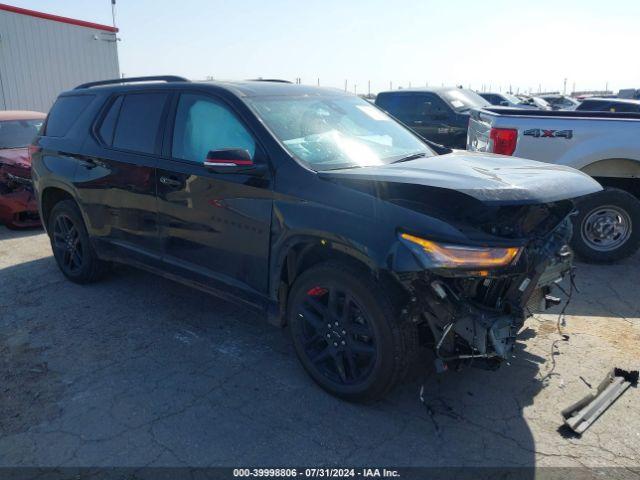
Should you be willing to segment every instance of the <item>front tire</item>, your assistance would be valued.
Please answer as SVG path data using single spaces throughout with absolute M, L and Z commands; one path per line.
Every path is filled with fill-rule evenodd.
M 98 258 L 91 243 L 79 209 L 73 200 L 62 200 L 53 207 L 49 218 L 48 231 L 54 256 L 59 268 L 68 279 L 76 283 L 84 284 L 93 282 L 101 278 L 105 270 L 105 263 Z
M 636 252 L 640 246 L 640 201 L 628 192 L 614 188 L 607 188 L 602 191 L 588 196 L 578 202 L 579 214 L 573 217 L 574 231 L 572 242 L 572 246 L 577 255 L 585 261 L 596 263 L 606 263 L 616 261 L 630 256 Z
M 403 378 L 415 353 L 418 344 L 416 327 L 408 322 L 400 323 L 393 303 L 388 294 L 365 269 L 332 261 L 315 266 L 301 274 L 294 284 L 289 296 L 287 316 L 295 350 L 302 364 L 311 377 L 324 389 L 335 396 L 352 401 L 372 400 L 382 397 Z

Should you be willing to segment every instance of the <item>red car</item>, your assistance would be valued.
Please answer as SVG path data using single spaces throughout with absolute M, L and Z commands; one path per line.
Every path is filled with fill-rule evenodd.
M 40 226 L 37 203 L 33 193 L 31 177 L 31 165 L 28 148 L 31 141 L 37 134 L 46 116 L 45 113 L 25 111 L 0 111 L 0 223 L 4 224 L 9 228 L 23 228 Z

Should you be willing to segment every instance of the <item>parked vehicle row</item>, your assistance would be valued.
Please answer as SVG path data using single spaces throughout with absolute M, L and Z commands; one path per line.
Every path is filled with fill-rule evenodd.
M 555 94 L 549 94 L 539 96 L 544 100 L 550 105 L 552 110 L 574 110 L 581 103 L 573 97 L 567 95 Z
M 514 108 L 535 109 L 539 107 L 530 104 L 526 102 L 521 98 L 511 94 L 507 93 L 479 92 L 477 93 L 486 100 L 492 105 L 497 106 L 502 106 Z
M 32 146 L 32 175 L 40 213 L 61 272 L 78 284 L 98 280 L 111 262 L 125 262 L 262 311 L 273 324 L 289 327 L 297 355 L 312 378 L 325 390 L 352 401 L 381 396 L 401 380 L 421 344 L 432 345 L 440 369 L 468 364 L 496 367 L 510 357 L 519 328 L 531 313 L 559 303 L 553 293 L 558 281 L 571 271 L 572 254 L 568 246 L 574 200 L 602 190 L 600 185 L 587 175 L 569 167 L 489 154 L 431 148 L 423 139 L 366 100 L 334 90 L 272 82 L 227 82 L 193 83 L 174 76 L 95 82 L 60 95 Z M 387 108 L 404 107 L 408 96 L 419 96 L 419 114 L 464 115 L 485 101 L 472 92 L 442 89 L 435 96 L 416 91 L 380 95 L 378 101 Z
M 574 110 L 581 111 L 614 112 L 627 113 L 636 113 L 640 112 L 640 100 L 635 100 L 612 98 L 589 98 L 582 101 Z

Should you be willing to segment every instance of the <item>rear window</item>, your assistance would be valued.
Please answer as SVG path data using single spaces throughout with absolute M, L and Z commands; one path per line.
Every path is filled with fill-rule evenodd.
M 94 95 L 76 95 L 74 96 L 64 96 L 57 99 L 50 112 L 47 119 L 45 135 L 53 137 L 62 137 L 66 135 L 80 115 L 81 115 L 94 98 Z
M 43 122 L 41 119 L 37 119 L 28 120 L 20 120 L 0 121 L 0 149 L 17 148 L 22 148 L 28 146 L 37 134 Z
M 113 147 L 121 149 L 150 154 L 154 153 L 156 149 L 156 142 L 162 114 L 168 95 L 167 93 L 136 93 L 125 95 L 119 110 L 112 143 Z M 105 129 L 105 135 L 109 135 L 108 128 L 103 122 Z M 110 111 L 104 121 L 110 120 Z M 117 106 L 113 104 L 112 109 Z

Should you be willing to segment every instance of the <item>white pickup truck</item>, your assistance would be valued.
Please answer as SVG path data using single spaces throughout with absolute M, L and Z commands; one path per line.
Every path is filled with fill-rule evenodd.
M 578 213 L 573 217 L 574 225 L 573 246 L 576 253 L 586 260 L 597 262 L 609 262 L 630 256 L 640 247 L 640 114 L 600 112 L 548 111 L 522 110 L 498 108 L 486 108 L 472 111 L 470 118 L 466 148 L 471 151 L 491 152 L 569 166 L 577 169 L 593 177 L 605 188 L 601 191 L 581 198 L 578 202 Z

